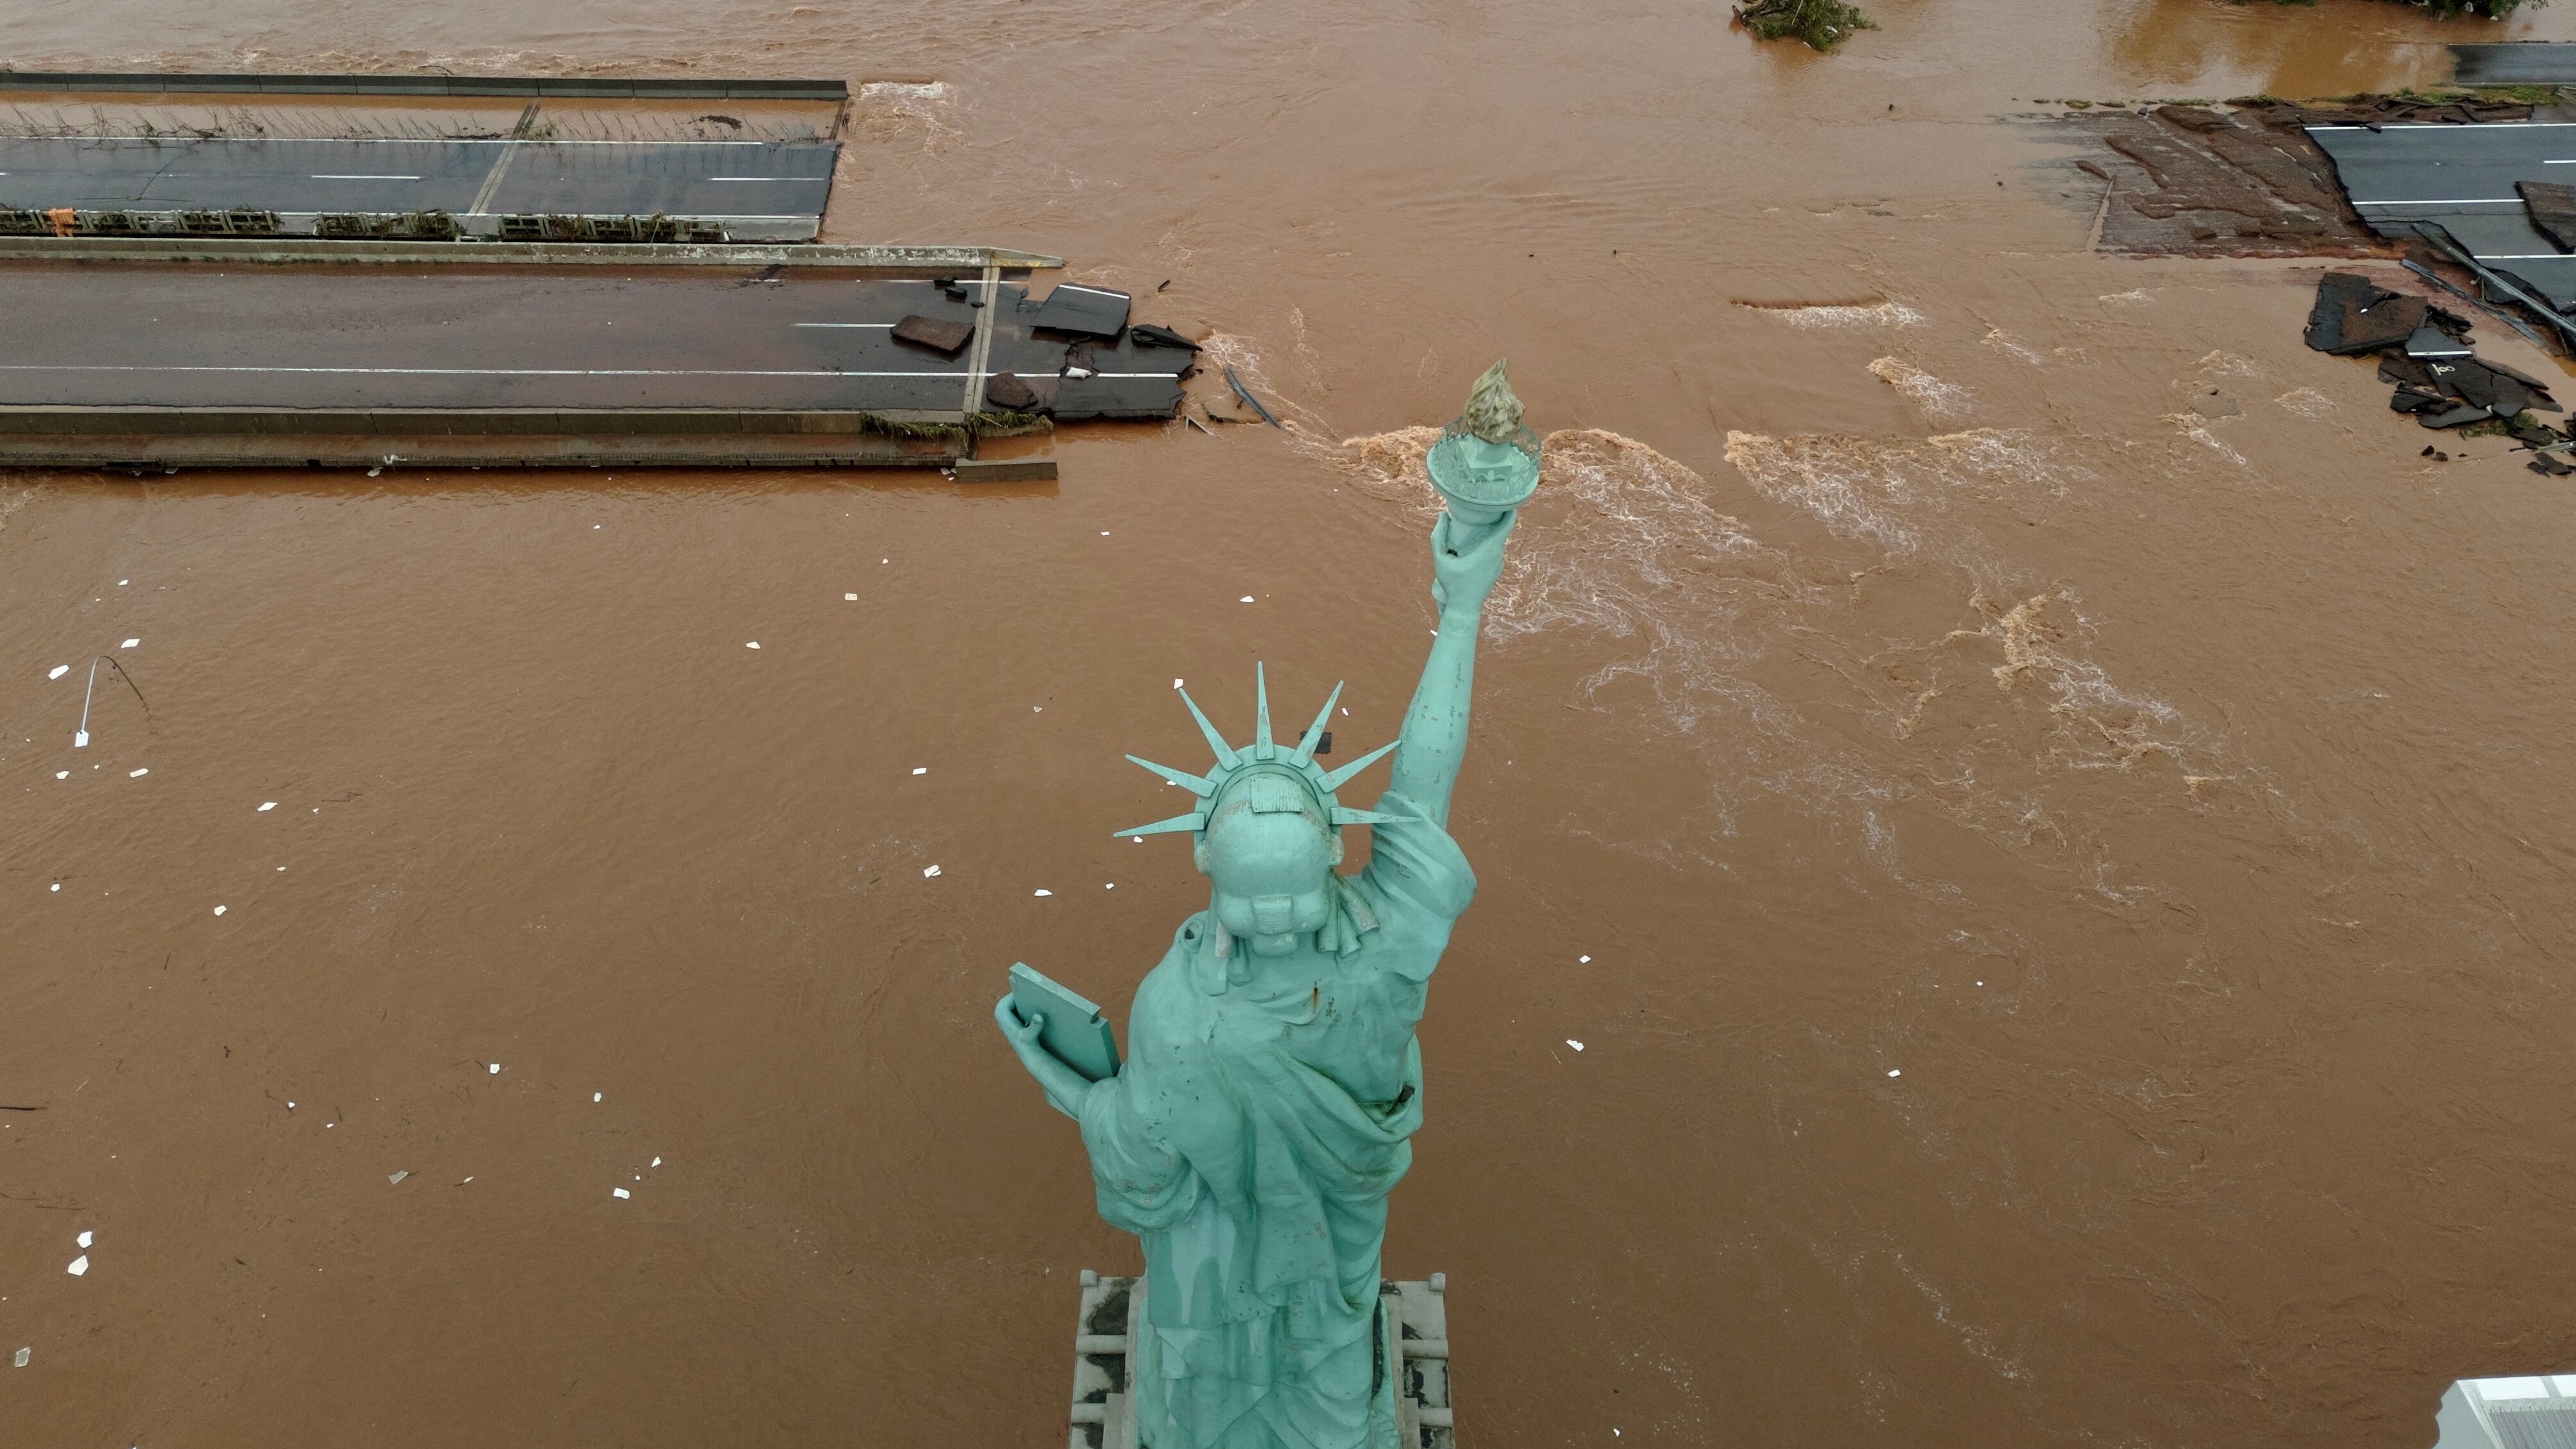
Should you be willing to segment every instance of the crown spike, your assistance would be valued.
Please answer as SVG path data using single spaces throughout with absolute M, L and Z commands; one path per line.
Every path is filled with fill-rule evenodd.
M 1201 813 L 1191 813 L 1144 825 L 1116 831 L 1112 835 L 1129 837 L 1167 833 L 1194 832 L 1205 828 L 1206 816 Z
M 1163 778 L 1167 783 L 1186 788 L 1203 799 L 1215 793 L 1216 783 L 1209 779 L 1178 770 L 1130 754 L 1125 757 L 1132 762 Z
M 1338 790 L 1342 785 L 1372 764 L 1397 748 L 1401 739 L 1385 745 L 1324 776 L 1323 783 L 1328 791 Z
M 1276 747 L 1273 737 L 1266 688 L 1266 676 L 1262 664 L 1256 661 L 1256 732 L 1253 754 L 1257 760 L 1268 761 L 1276 757 Z
M 1291 759 L 1292 764 L 1302 767 L 1309 763 L 1325 729 L 1345 682 L 1337 683 L 1314 722 L 1304 734 Z
M 1223 769 L 1231 770 L 1240 766 L 1241 758 L 1185 691 L 1176 686 L 1176 690 L 1184 701 L 1211 748 L 1218 763 Z

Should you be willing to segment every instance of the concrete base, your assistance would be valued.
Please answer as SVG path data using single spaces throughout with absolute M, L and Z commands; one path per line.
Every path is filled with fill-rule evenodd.
M 1068 1428 L 1068 1449 L 1140 1449 L 1129 1376 L 1136 1339 L 1144 1324 L 1145 1287 L 1142 1278 L 1108 1277 L 1084 1269 L 1075 1350 L 1075 1379 Z M 1381 1298 L 1386 1336 L 1399 1350 L 1395 1381 L 1397 1432 L 1396 1449 L 1455 1449 L 1445 1305 L 1446 1274 L 1434 1274 L 1426 1281 L 1382 1281 Z

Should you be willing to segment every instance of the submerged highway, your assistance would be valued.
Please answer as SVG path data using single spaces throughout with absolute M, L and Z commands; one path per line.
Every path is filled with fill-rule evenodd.
M 893 340 L 892 327 L 909 314 L 973 325 L 977 309 L 926 280 L 705 267 L 644 269 L 616 275 L 447 264 L 410 269 L 16 264 L 0 272 L 0 292 L 21 345 L 0 362 L 0 406 L 353 409 L 799 409 L 958 416 L 968 396 L 971 348 L 952 356 Z M 1074 341 L 1032 328 L 1024 286 L 1000 285 L 986 377 L 1006 371 L 1026 378 L 1058 417 L 1170 417 L 1193 355 L 1184 348 L 1091 342 L 1090 377 L 1064 376 Z

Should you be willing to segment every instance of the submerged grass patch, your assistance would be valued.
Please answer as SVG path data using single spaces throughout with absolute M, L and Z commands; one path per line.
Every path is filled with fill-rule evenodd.
M 1857 7 L 1842 0 L 1752 0 L 1735 11 L 1736 18 L 1763 40 L 1796 39 L 1819 51 L 1829 51 L 1858 30 L 1878 28 Z

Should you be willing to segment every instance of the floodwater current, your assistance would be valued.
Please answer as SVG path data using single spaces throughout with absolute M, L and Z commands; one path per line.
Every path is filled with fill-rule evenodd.
M 1345 677 L 1349 748 L 1391 737 L 1429 638 L 1423 445 L 1501 355 L 1549 452 L 1488 626 L 1456 830 L 1482 878 L 1422 1025 L 1429 1119 L 1392 1213 L 1390 1274 L 1448 1273 L 1461 1433 L 1473 1445 L 2422 1446 L 2449 1378 L 2576 1369 L 2576 996 L 2570 996 L 2576 497 L 2483 440 L 2436 462 L 2361 364 L 2300 346 L 2316 264 L 2127 259 L 2088 250 L 2098 195 L 2057 102 L 2380 90 L 2442 78 L 2446 40 L 2576 37 L 2576 5 L 2478 26 L 2371 0 L 1873 0 L 1879 28 L 1829 58 L 1749 40 L 1718 0 L 845 4 L 22 0 L 6 27 L 14 65 L 845 76 L 859 87 L 829 237 L 1024 246 L 1140 296 L 1139 318 L 1203 330 L 1290 427 L 1067 429 L 1060 486 L 797 473 L 0 476 L 0 1354 L 0 1439 L 15 1445 L 1048 1445 L 1061 1436 L 1078 1270 L 1133 1271 L 1134 1243 L 1096 1222 L 1081 1147 L 996 1039 L 988 1009 L 1018 959 L 1123 1010 L 1202 887 L 1179 844 L 1107 833 L 1172 806 L 1120 753 L 1194 758 L 1173 677 L 1243 736 L 1257 659 L 1289 716 Z M 101 672 L 86 750 L 70 748 L 89 658 L 106 650 L 132 681 Z

